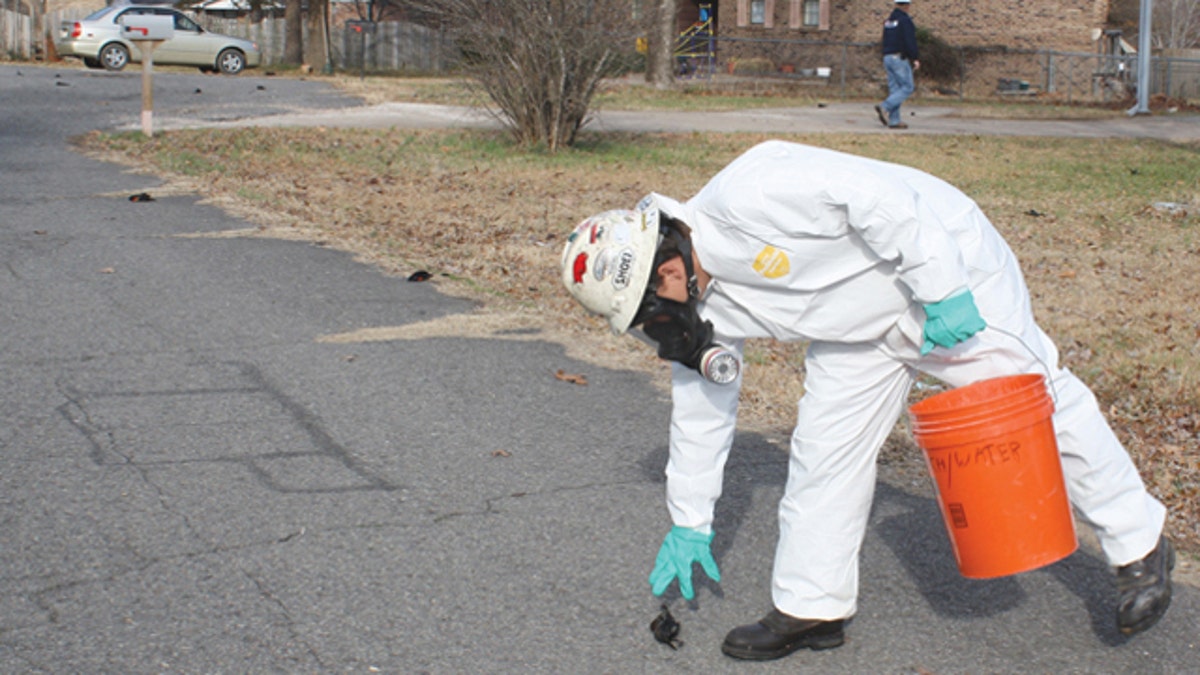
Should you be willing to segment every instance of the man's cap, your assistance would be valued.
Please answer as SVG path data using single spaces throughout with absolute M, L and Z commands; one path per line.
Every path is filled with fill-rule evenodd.
M 910 0 L 894 0 L 895 4 L 910 4 Z

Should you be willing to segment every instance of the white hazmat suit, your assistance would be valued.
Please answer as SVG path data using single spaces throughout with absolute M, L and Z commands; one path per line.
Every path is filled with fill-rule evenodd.
M 1013 253 L 974 202 L 946 182 L 911 168 L 782 141 L 758 144 L 730 164 L 684 205 L 655 194 L 661 211 L 688 224 L 699 265 L 712 277 L 698 306 L 699 315 L 713 323 L 717 339 L 740 355 L 745 338 L 771 337 L 785 341 L 808 340 L 805 387 L 791 441 L 788 479 L 779 510 L 780 535 L 774 564 L 773 597 L 776 608 L 795 617 L 830 620 L 850 617 L 856 610 L 858 558 L 874 490 L 876 455 L 903 409 L 917 373 L 926 373 L 955 387 L 993 377 L 1027 373 L 1052 374 L 1050 386 L 1057 405 L 1053 418 L 1070 499 L 1080 517 L 1094 527 L 1110 564 L 1120 566 L 1142 558 L 1157 545 L 1166 509 L 1148 494 L 1130 458 L 1105 421 L 1090 390 L 1070 372 L 1059 367 L 1056 347 L 1034 322 L 1027 288 Z M 721 494 L 724 466 L 734 437 L 740 378 L 733 385 L 715 385 L 677 362 L 673 366 L 670 459 L 666 470 L 668 507 L 675 525 L 710 533 L 715 502 Z M 924 305 L 945 299 L 968 287 L 988 328 L 953 348 L 937 348 L 922 357 Z

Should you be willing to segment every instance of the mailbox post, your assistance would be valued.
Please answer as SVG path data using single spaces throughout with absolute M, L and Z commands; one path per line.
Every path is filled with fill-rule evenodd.
M 174 38 L 174 17 L 166 15 L 126 15 L 122 17 L 122 35 L 134 43 L 142 54 L 142 100 L 141 121 L 143 133 L 148 137 L 153 136 L 153 52 L 162 42 Z

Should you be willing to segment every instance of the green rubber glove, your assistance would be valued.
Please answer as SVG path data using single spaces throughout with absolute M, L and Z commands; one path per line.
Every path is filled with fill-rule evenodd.
M 987 326 L 979 313 L 970 291 L 966 290 L 942 301 L 925 305 L 925 310 L 927 318 L 923 328 L 924 334 L 924 342 L 921 349 L 921 355 L 926 355 L 936 346 L 949 348 L 969 338 Z
M 674 526 L 666 536 L 658 554 L 655 566 L 649 577 L 653 595 L 661 596 L 674 579 L 678 578 L 681 594 L 686 599 L 691 601 L 694 597 L 692 578 L 692 565 L 696 562 L 700 563 L 705 573 L 714 581 L 720 582 L 720 574 L 710 548 L 714 533 L 704 534 L 690 528 Z

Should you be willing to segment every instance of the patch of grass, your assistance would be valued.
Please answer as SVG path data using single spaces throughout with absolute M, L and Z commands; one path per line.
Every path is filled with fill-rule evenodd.
M 165 166 L 167 170 L 189 176 L 201 176 L 222 171 L 223 165 L 211 161 L 205 156 L 195 153 L 184 152 L 173 158 L 171 162 Z
M 497 307 L 535 307 L 573 340 L 664 373 L 634 340 L 613 341 L 599 321 L 582 313 L 562 290 L 557 273 L 563 238 L 580 219 L 602 210 L 630 206 L 651 190 L 686 200 L 731 159 L 768 136 L 756 134 L 583 134 L 579 146 L 554 154 L 518 150 L 502 132 L 244 129 L 176 131 L 141 140 L 128 135 L 89 135 L 79 142 L 89 149 L 121 152 L 127 160 L 159 171 L 186 173 L 210 195 L 267 207 L 282 222 L 315 229 L 323 239 L 363 253 L 374 262 L 406 275 L 419 268 L 435 273 L 443 287 Z M 875 135 L 788 136 L 784 138 L 914 166 L 954 182 L 978 201 L 1021 260 L 1039 322 L 1059 344 L 1062 361 L 1090 384 L 1154 493 L 1170 505 L 1170 529 L 1183 546 L 1200 551 L 1200 351 L 1199 291 L 1200 157 L 1198 149 L 1144 141 Z M 742 420 L 787 430 L 794 421 L 794 402 L 802 392 L 803 346 L 751 341 Z M 1154 207 L 1163 200 L 1191 205 L 1180 212 Z
M 247 200 L 252 202 L 265 203 L 270 201 L 270 196 L 255 190 L 248 188 L 243 188 L 236 191 L 236 197 Z

